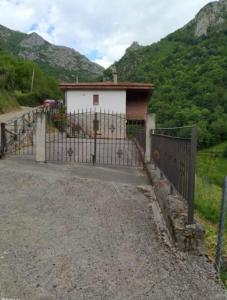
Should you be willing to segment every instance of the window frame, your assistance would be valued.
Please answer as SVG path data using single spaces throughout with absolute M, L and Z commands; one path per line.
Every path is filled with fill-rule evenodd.
M 99 94 L 93 94 L 93 106 L 99 106 Z

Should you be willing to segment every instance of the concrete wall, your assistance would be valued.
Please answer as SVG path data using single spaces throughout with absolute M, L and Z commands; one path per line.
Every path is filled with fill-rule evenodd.
M 76 112 L 83 110 L 95 110 L 99 111 L 100 109 L 103 110 L 122 114 L 126 114 L 126 91 L 110 91 L 92 90 L 94 91 L 87 90 L 82 91 L 66 91 L 65 94 L 67 110 L 67 113 L 71 113 Z M 99 95 L 99 105 L 93 105 L 93 95 Z
M 35 136 L 35 149 L 36 161 L 39 162 L 45 162 L 46 160 L 46 114 L 41 112 L 37 115 L 36 131 Z

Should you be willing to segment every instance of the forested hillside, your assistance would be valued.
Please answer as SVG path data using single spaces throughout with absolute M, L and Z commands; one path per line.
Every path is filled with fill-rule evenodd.
M 204 8 L 188 25 L 163 39 L 158 43 L 142 47 L 135 47 L 135 43 L 128 49 L 123 57 L 115 64 L 121 81 L 153 82 L 156 86 L 156 90 L 150 102 L 150 111 L 156 113 L 159 126 L 169 127 L 170 126 L 181 126 L 191 124 L 198 124 L 199 128 L 199 143 L 200 147 L 206 147 L 220 142 L 227 139 L 227 0 L 211 3 Z M 110 74 L 110 68 L 105 72 L 107 76 Z
M 62 95 L 58 87 L 58 84 L 56 80 L 46 75 L 37 65 L 32 62 L 19 59 L 4 51 L 0 51 L 0 113 L 7 111 L 21 105 L 35 106 L 40 104 L 44 99 L 49 98 L 61 98 Z M 31 83 L 33 71 L 34 69 L 34 82 L 32 92 L 31 89 Z

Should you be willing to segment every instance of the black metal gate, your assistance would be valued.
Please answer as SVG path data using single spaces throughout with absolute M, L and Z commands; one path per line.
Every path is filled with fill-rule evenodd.
M 66 114 L 63 110 L 52 110 L 47 113 L 46 160 L 49 161 L 71 161 L 85 163 L 130 166 L 142 166 L 142 159 L 144 154 L 145 142 L 145 126 L 144 121 L 135 120 L 131 121 L 127 120 L 124 115 L 102 111 L 89 111 Z

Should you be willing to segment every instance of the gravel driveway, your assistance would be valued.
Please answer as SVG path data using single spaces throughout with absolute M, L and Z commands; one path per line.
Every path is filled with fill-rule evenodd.
M 147 185 L 147 180 L 141 170 L 133 169 L 113 169 L 67 164 L 36 164 L 31 161 L 6 159 L 0 162 L 0 298 L 47 300 L 57 299 L 66 300 L 90 299 L 94 300 L 165 299 L 197 299 L 226 299 L 224 292 L 211 266 L 204 257 L 195 257 L 178 252 L 173 248 L 169 247 L 161 240 L 160 235 L 156 228 L 151 209 L 151 203 L 154 199 L 147 197 L 137 188 L 136 183 Z

